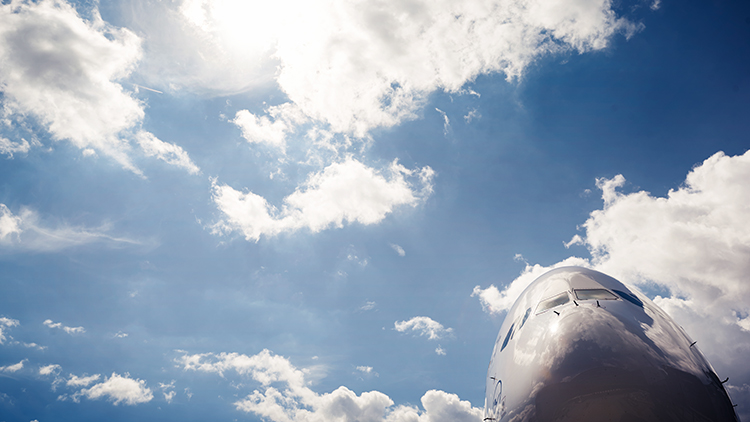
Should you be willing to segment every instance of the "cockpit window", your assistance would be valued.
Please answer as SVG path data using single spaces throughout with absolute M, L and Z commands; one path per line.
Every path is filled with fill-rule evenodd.
M 642 308 L 644 306 L 643 302 L 634 295 L 633 294 L 618 290 L 612 290 L 622 298 Z
M 538 314 L 555 307 L 568 303 L 570 300 L 566 291 L 557 295 L 542 301 L 538 305 L 536 310 L 536 314 Z
M 528 318 L 530 314 L 531 308 L 528 308 L 525 313 L 521 322 L 519 329 L 523 327 Z
M 514 325 L 516 324 L 512 324 L 505 338 L 501 347 L 501 352 L 505 349 L 513 333 Z
M 574 289 L 577 299 L 582 300 L 596 299 L 597 300 L 616 300 L 617 296 L 607 290 L 603 289 Z

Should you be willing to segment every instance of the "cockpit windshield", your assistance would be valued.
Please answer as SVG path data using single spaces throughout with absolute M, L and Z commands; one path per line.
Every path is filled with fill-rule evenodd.
M 536 314 L 538 314 L 555 307 L 568 303 L 570 299 L 566 291 L 550 298 L 544 300 L 539 303 L 536 310 Z
M 576 289 L 574 290 L 577 300 L 588 300 L 592 299 L 601 300 L 618 300 L 617 296 L 607 290 L 603 289 Z

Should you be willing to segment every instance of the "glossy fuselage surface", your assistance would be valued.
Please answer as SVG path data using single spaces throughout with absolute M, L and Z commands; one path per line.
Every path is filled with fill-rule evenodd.
M 730 399 L 714 371 L 693 342 L 678 325 L 649 299 L 629 289 L 618 281 L 600 272 L 578 267 L 566 267 L 550 271 L 532 283 L 521 295 L 508 313 L 498 336 L 488 370 L 486 389 L 485 421 L 623 421 L 738 421 Z

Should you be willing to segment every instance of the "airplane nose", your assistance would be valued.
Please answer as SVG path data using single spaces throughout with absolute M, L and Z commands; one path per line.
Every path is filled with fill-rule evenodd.
M 544 346 L 537 356 L 541 357 L 540 368 L 546 368 L 533 390 L 537 418 L 540 422 L 553 421 L 736 421 L 730 400 L 717 377 L 697 350 L 693 349 L 684 334 L 673 323 L 657 314 L 648 315 L 642 310 L 635 313 L 622 302 L 602 304 L 592 302 L 568 307 L 542 316 L 549 321 L 548 340 L 537 343 Z

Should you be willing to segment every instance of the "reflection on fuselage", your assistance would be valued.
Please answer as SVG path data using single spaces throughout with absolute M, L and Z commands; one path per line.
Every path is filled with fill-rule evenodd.
M 661 421 L 738 421 L 731 400 L 713 369 L 681 327 L 646 297 L 634 292 L 618 281 L 602 273 L 579 267 L 567 267 L 550 271 L 532 283 L 521 295 L 508 313 L 498 336 L 489 366 L 486 388 L 485 421 L 568 421 L 575 422 L 598 421 Z

